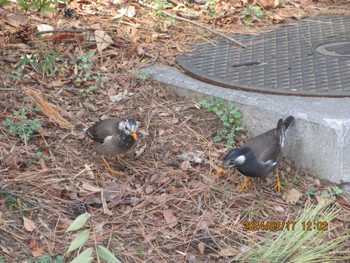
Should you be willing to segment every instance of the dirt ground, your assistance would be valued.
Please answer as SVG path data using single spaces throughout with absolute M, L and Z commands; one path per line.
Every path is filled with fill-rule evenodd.
M 173 21 L 136 1 L 73 1 L 68 5 L 76 10 L 76 17 L 65 18 L 61 11 L 53 16 L 49 11 L 43 18 L 38 12 L 23 12 L 13 3 L 0 9 L 2 19 L 0 40 L 0 122 L 10 118 L 17 124 L 20 120 L 12 113 L 26 107 L 28 119 L 40 122 L 42 128 L 28 140 L 22 140 L 10 133 L 4 123 L 0 123 L 0 256 L 7 262 L 26 262 L 34 257 L 49 253 L 52 258 L 65 254 L 74 235 L 65 231 L 76 216 L 77 205 L 72 209 L 72 202 L 82 201 L 92 215 L 87 225 L 93 230 L 93 236 L 86 245 L 92 247 L 101 244 L 111 249 L 122 262 L 228 262 L 235 256 L 278 232 L 244 231 L 243 221 L 287 221 L 295 217 L 307 202 L 317 204 L 330 186 L 289 165 L 287 160 L 281 163 L 279 171 L 288 193 L 278 193 L 271 189 L 277 179 L 272 175 L 265 179 L 254 179 L 251 187 L 242 193 L 237 190 L 245 178 L 235 171 L 227 171 L 220 179 L 214 176 L 221 159 L 229 149 L 222 143 L 214 143 L 213 138 L 221 124 L 217 117 L 197 107 L 197 102 L 181 97 L 171 90 L 141 75 L 137 70 L 153 63 L 165 63 L 176 67 L 175 55 L 190 50 L 193 44 L 199 41 L 213 41 L 216 36 L 195 25 L 182 21 Z M 291 19 L 298 19 L 312 15 L 350 14 L 349 1 L 283 1 L 284 5 L 265 11 L 266 19 L 253 21 L 253 25 L 246 26 L 241 12 L 245 10 L 250 1 L 226 0 L 215 4 L 216 17 L 211 17 L 205 7 L 180 1 L 168 1 L 173 4 L 164 11 L 182 16 L 222 32 L 257 33 L 276 23 Z M 81 129 L 98 120 L 108 118 L 120 118 L 133 115 L 140 124 L 137 145 L 123 157 L 124 165 L 113 163 L 113 167 L 124 171 L 124 175 L 111 175 Z M 24 53 L 41 58 L 51 50 L 58 51 L 67 62 L 59 65 L 55 76 L 45 76 L 27 65 L 18 80 L 13 78 L 17 63 Z M 60 32 L 48 37 L 35 36 L 38 24 L 51 25 L 55 28 L 100 30 L 111 36 L 113 44 L 98 52 L 96 44 L 83 45 L 81 39 L 87 40 L 86 32 Z M 350 202 L 346 193 L 339 193 L 328 200 L 341 209 L 326 238 L 332 239 L 350 232 Z M 94 51 L 91 74 L 99 78 L 79 81 L 78 56 Z M 235 146 L 239 146 L 249 138 L 249 134 L 242 132 L 237 136 Z M 189 152 L 197 154 L 200 160 L 195 161 L 188 157 Z M 91 93 L 80 92 L 92 85 L 96 87 Z M 39 112 L 29 111 L 34 105 L 42 106 Z M 344 251 L 349 251 L 350 244 L 345 244 Z M 106 77 L 105 81 L 97 81 L 101 76 Z M 117 17 L 125 9 L 124 15 Z

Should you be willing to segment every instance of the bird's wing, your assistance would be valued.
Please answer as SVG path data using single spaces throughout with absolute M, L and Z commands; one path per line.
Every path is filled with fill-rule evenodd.
M 278 161 L 281 151 L 280 143 L 280 139 L 275 128 L 266 132 L 255 137 L 250 141 L 243 146 L 245 146 L 250 147 L 253 151 L 257 160 L 261 162 L 264 166 L 267 162 L 273 162 Z
M 93 140 L 100 143 L 103 143 L 106 137 L 109 136 L 116 136 L 118 124 L 118 121 L 109 119 L 108 120 L 104 120 L 96 123 L 92 126 L 87 129 L 86 132 L 89 137 Z

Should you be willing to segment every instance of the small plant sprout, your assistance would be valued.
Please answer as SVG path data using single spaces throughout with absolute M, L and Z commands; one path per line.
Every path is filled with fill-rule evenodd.
M 243 11 L 242 13 L 245 17 L 243 20 L 244 24 L 249 26 L 253 24 L 255 21 L 264 19 L 266 15 L 265 14 L 264 10 L 261 7 L 253 5 L 249 5 L 246 11 Z
M 306 195 L 312 196 L 316 196 L 317 195 L 317 191 L 314 187 L 310 187 L 308 191 L 307 190 Z
M 155 0 L 154 3 L 155 1 L 156 10 L 156 14 L 157 16 L 161 16 L 163 15 L 163 11 L 172 6 L 170 3 L 165 0 Z
M 135 71 L 133 74 L 136 78 L 142 81 L 146 81 L 151 77 L 152 73 L 152 71 L 150 70 L 145 70 L 141 71 Z
M 3 121 L 3 123 L 7 128 L 10 134 L 11 134 L 18 136 L 21 140 L 25 141 L 23 140 L 29 141 L 32 135 L 38 132 L 41 125 L 39 121 L 35 120 L 31 120 L 27 117 L 29 116 L 31 112 L 27 112 L 26 108 L 22 108 L 18 111 L 14 111 L 13 114 L 13 118 L 11 119 L 8 118 Z
M 294 177 L 292 183 L 297 186 L 299 185 L 300 181 L 299 179 L 295 177 L 295 179 Z
M 227 103 L 227 105 L 223 99 L 212 99 L 209 101 L 203 98 L 199 103 L 200 106 L 204 108 L 207 112 L 211 112 L 217 115 L 220 119 L 220 121 L 224 128 L 218 130 L 214 138 L 214 142 L 222 142 L 225 138 L 227 146 L 232 146 L 234 143 L 237 131 L 242 131 L 241 122 L 242 113 L 231 103 Z
M 87 248 L 81 252 L 82 248 L 86 245 L 92 231 L 89 229 L 81 230 L 85 225 L 88 220 L 91 216 L 89 213 L 84 213 L 76 218 L 69 227 L 66 232 L 74 232 L 80 230 L 80 231 L 75 237 L 72 241 L 68 249 L 66 254 L 72 253 L 74 251 L 79 250 L 79 254 L 69 263 L 82 263 L 80 262 L 88 263 L 93 262 L 94 259 L 93 254 L 94 250 L 98 259 L 98 263 L 102 259 L 108 262 L 113 263 L 122 263 L 115 256 L 113 253 L 103 246 L 99 245 L 96 246 L 95 251 L 92 247 Z
M 58 256 L 55 258 L 53 258 L 48 254 L 47 253 L 40 257 L 36 257 L 33 261 L 32 259 L 28 259 L 22 262 L 31 263 L 64 263 L 64 257 L 62 256 Z M 1 263 L 1 259 L 0 262 Z
M 96 73 L 92 71 L 93 59 L 93 58 L 95 54 L 94 52 L 88 52 L 77 57 L 77 67 L 79 71 L 77 76 L 76 78 L 76 82 L 82 83 L 83 82 L 94 81 L 98 83 L 104 82 L 107 78 L 107 77 L 102 75 L 98 72 Z M 96 85 L 92 85 L 86 88 L 82 88 L 78 89 L 78 92 L 81 93 L 82 97 L 84 97 L 90 100 L 91 101 L 93 100 L 94 90 L 96 90 Z
M 205 5 L 204 9 L 204 13 L 208 15 L 209 17 L 213 17 L 217 16 L 216 10 L 215 9 L 215 5 L 220 1 L 218 0 L 208 0 L 206 4 Z
M 94 99 L 92 97 L 94 93 L 92 92 L 97 88 L 94 86 L 89 86 L 89 87 L 85 89 L 81 89 L 77 90 L 79 91 L 80 94 L 81 92 L 82 97 L 86 97 L 87 98 L 91 101 Z
M 88 52 L 88 53 L 81 55 L 77 57 L 78 63 L 77 62 L 78 70 L 90 70 L 93 62 L 94 52 Z

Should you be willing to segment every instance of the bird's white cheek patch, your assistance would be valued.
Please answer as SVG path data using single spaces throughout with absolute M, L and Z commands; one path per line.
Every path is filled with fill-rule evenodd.
M 236 164 L 240 165 L 244 163 L 246 159 L 247 158 L 243 155 L 241 155 L 237 157 L 234 161 Z
M 106 136 L 104 139 L 104 143 L 103 141 L 104 144 L 108 144 L 112 139 L 113 136 Z

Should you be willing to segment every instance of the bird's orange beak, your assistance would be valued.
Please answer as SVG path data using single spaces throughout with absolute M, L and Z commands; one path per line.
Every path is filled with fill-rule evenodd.
M 221 176 L 224 172 L 224 171 L 223 167 L 219 167 L 219 168 L 216 175 L 217 175 L 217 177 Z
M 138 139 L 136 132 L 133 132 L 132 135 L 132 136 L 136 142 Z

